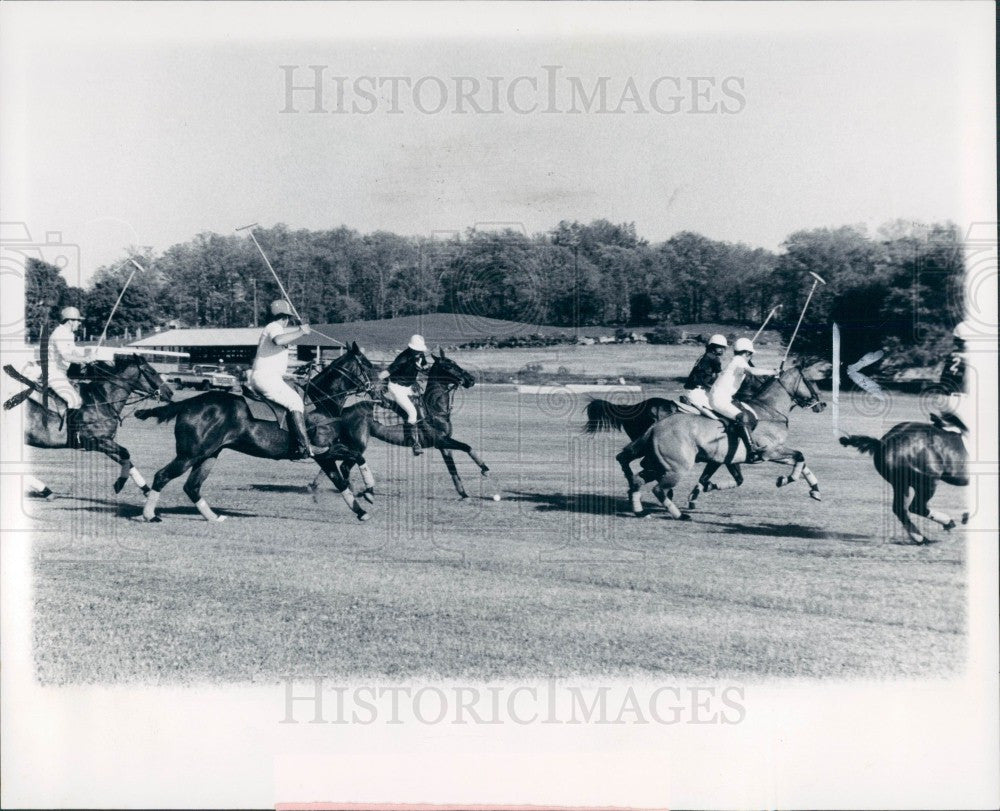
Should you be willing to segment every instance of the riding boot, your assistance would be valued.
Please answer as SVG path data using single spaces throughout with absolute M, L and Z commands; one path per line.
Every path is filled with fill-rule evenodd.
M 67 447 L 73 449 L 79 448 L 80 444 L 79 429 L 80 425 L 79 421 L 80 409 L 67 409 L 65 416 L 65 423 L 67 434 Z
M 744 414 L 740 414 L 736 421 L 736 427 L 747 448 L 747 462 L 752 463 L 760 460 L 760 452 L 753 437 L 751 429 Z
M 418 456 L 422 454 L 423 450 L 420 443 L 418 426 L 404 421 L 404 438 L 406 442 L 411 448 L 414 456 Z
M 295 411 L 289 411 L 290 420 L 294 428 L 298 444 L 298 451 L 296 455 L 299 458 L 307 458 L 325 453 L 329 447 L 319 447 L 311 445 L 309 439 L 305 422 L 305 417 L 303 412 Z

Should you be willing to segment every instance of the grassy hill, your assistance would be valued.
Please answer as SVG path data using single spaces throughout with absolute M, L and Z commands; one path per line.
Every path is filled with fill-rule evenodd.
M 516 335 L 542 334 L 546 335 L 564 333 L 572 336 L 573 328 L 545 326 L 455 313 L 432 313 L 389 319 L 314 325 L 316 329 L 341 342 L 356 341 L 367 349 L 387 351 L 403 349 L 412 334 L 422 334 L 431 348 L 438 346 L 451 347 L 488 337 L 505 338 Z M 298 343 L 332 345 L 319 336 L 314 335 Z M 581 334 L 602 333 L 604 327 L 581 328 Z

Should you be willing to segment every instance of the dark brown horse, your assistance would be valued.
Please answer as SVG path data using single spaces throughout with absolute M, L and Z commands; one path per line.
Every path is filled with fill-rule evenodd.
M 159 373 L 139 354 L 117 354 L 112 361 L 95 361 L 82 368 L 80 391 L 82 406 L 76 413 L 65 414 L 48 410 L 33 399 L 27 399 L 27 424 L 25 439 L 28 445 L 38 448 L 72 448 L 103 453 L 121 466 L 120 474 L 114 485 L 114 492 L 120 493 L 130 477 L 146 493 L 150 492 L 147 483 L 132 463 L 129 451 L 115 441 L 125 407 L 156 396 L 169 401 L 173 395 L 173 389 L 161 379 Z M 37 390 L 41 388 L 6 366 L 7 373 Z M 22 394 L 6 402 L 5 408 L 26 398 Z
M 927 540 L 909 518 L 910 513 L 930 520 L 951 531 L 957 524 L 948 514 L 929 508 L 928 502 L 934 494 L 939 480 L 954 486 L 967 486 L 969 482 L 966 450 L 961 434 L 945 430 L 940 420 L 935 420 L 935 424 L 908 422 L 897 424 L 880 439 L 859 435 L 840 437 L 840 443 L 846 447 L 856 447 L 859 452 L 872 454 L 876 471 L 891 485 L 893 492 L 892 509 L 914 543 L 921 544 Z M 967 522 L 969 513 L 963 513 L 962 524 Z
M 422 397 L 424 417 L 418 424 L 419 435 L 422 446 L 438 448 L 457 491 L 462 499 L 468 497 L 454 461 L 453 451 L 463 451 L 478 465 L 483 476 L 489 474 L 489 467 L 479 458 L 470 445 L 453 438 L 451 418 L 453 396 L 458 387 L 471 388 L 474 384 L 475 378 L 446 355 L 443 349 L 435 357 L 428 374 L 427 388 Z M 341 465 L 342 476 L 348 479 L 357 459 L 362 458 L 371 436 L 390 444 L 402 446 L 407 444 L 402 424 L 385 426 L 374 418 L 374 402 L 362 402 L 345 409 L 331 427 L 336 442 L 354 452 Z M 374 494 L 374 477 L 362 460 L 359 467 L 366 487 L 360 494 L 371 502 Z M 309 486 L 315 492 L 321 479 L 318 475 Z
M 162 407 L 137 411 L 135 415 L 141 419 L 154 417 L 161 423 L 175 419 L 176 457 L 156 474 L 143 510 L 144 520 L 160 521 L 156 511 L 159 496 L 166 484 L 190 470 L 183 489 L 205 519 L 219 522 L 224 519 L 213 511 L 201 494 L 201 488 L 221 451 L 228 448 L 249 455 L 271 459 L 295 459 L 296 440 L 274 421 L 254 420 L 242 395 L 213 391 Z M 354 343 L 347 351 L 309 381 L 307 391 L 313 406 L 309 421 L 317 433 L 321 432 L 349 394 L 373 394 L 376 383 L 374 366 Z M 367 514 L 355 500 L 346 480 L 342 478 L 336 462 L 340 459 L 350 458 L 363 465 L 363 456 L 335 443 L 322 455 L 314 458 L 360 521 L 367 519 Z

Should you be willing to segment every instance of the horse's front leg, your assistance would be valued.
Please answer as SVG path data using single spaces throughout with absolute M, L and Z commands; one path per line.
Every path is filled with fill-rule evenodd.
M 780 488 L 796 481 L 802 476 L 810 487 L 809 493 L 810 497 L 818 501 L 822 501 L 818 480 L 812 472 L 805 464 L 805 457 L 800 451 L 779 446 L 765 452 L 763 459 L 780 464 L 792 465 L 792 472 L 786 476 L 779 476 L 776 481 L 776 486 Z
M 439 448 L 443 448 L 449 450 L 457 450 L 465 453 L 480 467 L 481 475 L 487 476 L 490 469 L 480 457 L 475 453 L 470 445 L 450 437 L 448 437 L 437 443 Z
M 364 521 L 370 517 L 356 500 L 347 480 L 342 475 L 337 464 L 337 460 L 328 455 L 316 459 L 323 472 L 330 480 L 336 490 L 359 520 Z
M 116 494 L 121 492 L 130 477 L 141 490 L 144 495 L 148 495 L 150 489 L 145 479 L 131 461 L 130 454 L 127 449 L 119 445 L 110 438 L 98 438 L 89 443 L 88 449 L 102 452 L 120 465 L 120 474 L 114 483 L 113 488 Z
M 451 477 L 456 490 L 462 499 L 467 499 L 468 496 L 458 472 L 451 450 L 439 445 L 439 451 Z

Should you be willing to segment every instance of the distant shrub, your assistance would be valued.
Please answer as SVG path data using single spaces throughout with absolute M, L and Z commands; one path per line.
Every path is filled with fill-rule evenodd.
M 684 335 L 683 331 L 675 327 L 663 325 L 659 325 L 651 331 L 646 333 L 647 341 L 652 344 L 678 344 L 682 342 Z

